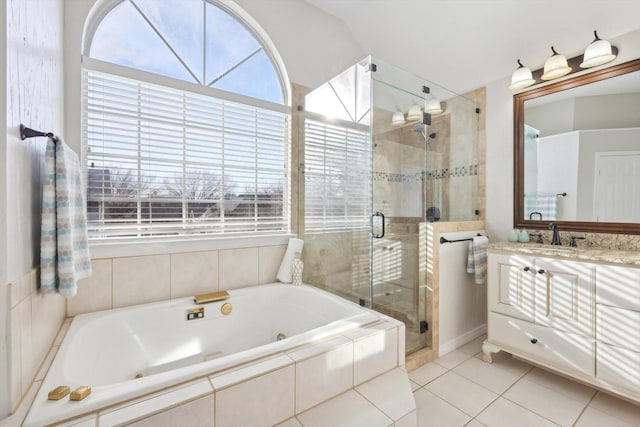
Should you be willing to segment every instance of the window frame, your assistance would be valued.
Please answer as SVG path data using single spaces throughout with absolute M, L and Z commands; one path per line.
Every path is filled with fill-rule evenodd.
M 259 233 L 260 236 L 291 236 L 292 218 L 291 200 L 293 196 L 291 178 L 292 115 L 291 104 L 291 88 L 283 62 L 273 44 L 259 25 L 245 12 L 230 2 L 222 2 L 211 0 L 203 0 L 222 10 L 238 21 L 245 29 L 253 35 L 271 61 L 274 70 L 279 80 L 283 103 L 281 104 L 178 79 L 89 57 L 91 42 L 102 20 L 116 7 L 125 0 L 115 0 L 99 4 L 89 15 L 86 21 L 81 59 L 80 64 L 82 81 L 87 70 L 104 73 L 205 96 L 212 97 L 285 114 L 289 116 L 288 138 L 284 143 L 284 175 L 283 214 L 285 229 L 268 233 Z M 91 246 L 111 247 L 120 243 L 144 244 L 149 242 L 218 240 L 231 238 L 250 241 L 254 232 L 243 232 L 204 234 L 192 236 L 186 234 L 122 238 L 118 237 L 89 239 Z M 86 154 L 86 125 L 84 121 L 87 113 L 83 87 L 81 107 L 82 126 L 81 131 L 82 139 L 81 143 L 82 153 Z M 82 155 L 82 167 L 86 182 L 88 171 L 87 156 Z

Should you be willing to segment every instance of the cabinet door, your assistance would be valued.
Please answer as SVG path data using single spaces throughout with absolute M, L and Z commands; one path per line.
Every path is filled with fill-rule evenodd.
M 535 319 L 536 323 L 542 324 L 553 328 L 576 333 L 586 337 L 594 337 L 594 283 L 595 265 L 588 263 L 546 258 L 536 258 L 536 298 Z
M 490 311 L 530 321 L 534 321 L 534 284 L 535 272 L 533 259 L 525 256 L 490 253 L 488 257 L 488 306 Z

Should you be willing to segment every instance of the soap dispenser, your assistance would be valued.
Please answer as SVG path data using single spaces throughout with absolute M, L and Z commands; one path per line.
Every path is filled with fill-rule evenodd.
M 518 241 L 522 243 L 528 243 L 530 239 L 529 235 L 526 230 L 521 230 L 518 236 Z
M 508 241 L 511 242 L 518 242 L 519 238 L 519 231 L 515 229 L 513 229 L 510 233 L 508 237 Z

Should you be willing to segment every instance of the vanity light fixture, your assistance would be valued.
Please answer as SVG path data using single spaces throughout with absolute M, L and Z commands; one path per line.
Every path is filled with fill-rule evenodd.
M 403 113 L 399 110 L 397 110 L 397 111 L 393 113 L 391 123 L 394 126 L 399 126 L 405 124 L 405 118 Z
M 608 41 L 600 39 L 597 34 L 597 31 L 594 30 L 595 39 L 593 41 L 585 50 L 582 63 L 580 65 L 581 68 L 589 68 L 604 64 L 614 60 L 616 58 L 617 48 L 614 53 L 614 49 Z
M 407 114 L 406 119 L 408 121 L 413 121 L 418 120 L 422 117 L 422 113 L 421 108 L 418 104 L 413 104 L 410 108 Z
M 509 87 L 510 90 L 516 90 L 520 89 L 525 88 L 534 84 L 535 80 L 533 79 L 531 70 L 527 67 L 524 67 L 518 58 L 517 62 L 519 66 L 512 74 L 511 83 Z
M 544 65 L 544 72 L 540 79 L 545 80 L 552 80 L 566 75 L 571 72 L 572 68 L 568 66 L 567 60 L 565 56 L 560 54 L 551 45 L 551 48 L 553 55 L 547 59 Z

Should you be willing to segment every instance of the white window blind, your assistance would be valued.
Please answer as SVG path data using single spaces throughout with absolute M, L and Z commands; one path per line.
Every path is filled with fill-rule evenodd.
M 288 178 L 290 134 L 290 116 L 283 112 L 114 75 L 84 69 L 83 145 L 87 171 L 87 212 L 90 238 L 127 238 L 177 235 L 201 235 L 226 233 L 289 232 L 289 187 Z
M 369 226 L 371 207 L 371 156 L 369 127 L 352 123 L 335 121 L 328 123 L 306 116 L 305 121 L 305 152 L 304 156 L 305 172 L 305 232 L 313 232 L 360 228 Z

